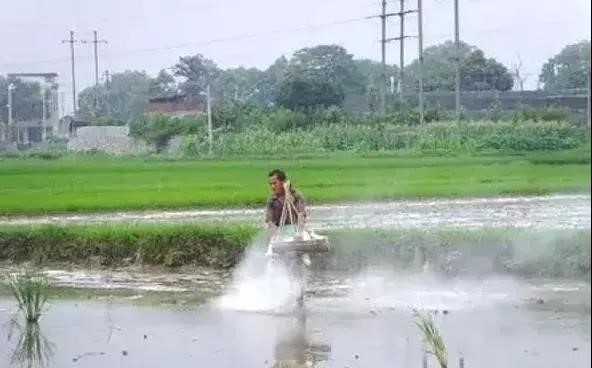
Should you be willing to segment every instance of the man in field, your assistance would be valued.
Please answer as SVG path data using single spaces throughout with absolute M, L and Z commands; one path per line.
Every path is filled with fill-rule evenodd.
M 306 209 L 304 200 L 301 194 L 294 190 L 289 182 L 285 173 L 281 170 L 275 169 L 268 174 L 268 181 L 273 193 L 266 206 L 266 223 L 271 234 L 275 232 L 280 225 L 284 203 L 287 199 L 292 201 L 296 210 L 293 214 L 293 218 L 296 224 L 293 224 L 289 215 L 286 215 L 283 224 L 287 235 L 295 235 L 303 226 L 306 219 Z M 293 228 L 297 224 L 298 228 Z

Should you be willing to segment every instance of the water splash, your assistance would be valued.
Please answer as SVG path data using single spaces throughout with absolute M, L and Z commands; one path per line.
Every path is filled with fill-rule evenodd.
M 268 258 L 264 256 L 262 244 L 262 237 L 258 237 L 256 241 L 248 247 L 244 258 L 236 268 L 229 288 L 226 293 L 214 302 L 220 309 L 255 312 L 262 312 L 281 313 L 294 307 L 299 291 L 299 284 L 291 277 L 287 268 L 284 263 L 276 259 Z

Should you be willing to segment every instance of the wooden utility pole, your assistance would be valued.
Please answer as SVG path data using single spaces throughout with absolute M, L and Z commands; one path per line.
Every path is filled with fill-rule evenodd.
M 460 63 L 460 47 L 459 24 L 459 0 L 454 0 L 454 6 L 455 40 L 455 100 L 456 120 L 460 120 Z
M 422 18 L 423 14 L 422 7 L 422 0 L 418 0 L 417 4 L 418 20 L 418 56 L 419 66 L 418 71 L 419 93 L 419 104 L 420 124 L 424 124 L 424 102 L 423 79 L 423 65 L 424 61 L 423 54 L 423 22 Z
M 71 59 L 71 67 L 72 89 L 72 94 L 73 112 L 73 116 L 75 115 L 77 110 L 76 99 L 77 99 L 76 92 L 76 88 L 75 65 L 74 43 L 81 42 L 74 39 L 74 32 L 72 29 L 70 32 L 70 36 L 69 40 L 63 40 L 62 43 L 70 43 Z
M 382 0 L 381 25 L 381 77 L 381 86 L 380 90 L 381 98 L 381 113 L 383 116 L 386 112 L 386 79 L 387 81 L 386 72 L 386 42 L 387 44 L 386 35 L 386 21 L 387 17 L 386 12 L 386 0 Z

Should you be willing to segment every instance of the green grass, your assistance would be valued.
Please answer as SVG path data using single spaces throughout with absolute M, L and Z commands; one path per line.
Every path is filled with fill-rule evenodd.
M 361 200 L 430 197 L 475 196 L 509 194 L 536 194 L 557 192 L 590 191 L 590 175 L 589 150 L 562 153 L 549 153 L 530 156 L 519 154 L 495 154 L 479 156 L 427 156 L 376 154 L 363 157 L 348 155 L 333 155 L 326 157 L 291 159 L 245 159 L 210 161 L 169 161 L 161 159 L 126 158 L 122 159 L 82 159 L 69 157 L 55 160 L 23 159 L 0 159 L 0 215 L 11 215 L 68 212 L 84 212 L 170 208 L 262 206 L 268 194 L 266 175 L 270 169 L 278 167 L 285 169 L 295 183 L 304 193 L 308 201 L 314 203 Z
M 8 284 L 13 296 L 17 302 L 19 310 L 27 323 L 36 323 L 40 318 L 47 299 L 47 291 L 48 283 L 43 274 L 28 271 L 8 276 Z
M 590 278 L 590 230 L 562 230 L 544 231 L 511 229 L 465 230 L 442 229 L 438 230 L 349 230 L 328 231 L 331 247 L 330 253 L 314 256 L 313 266 L 318 269 L 349 270 L 363 269 L 369 265 L 380 266 L 385 265 L 399 269 L 416 266 L 416 260 L 425 257 L 434 267 L 452 275 L 458 272 L 472 271 L 471 258 L 491 259 L 491 267 L 484 270 L 482 262 L 478 272 L 507 272 L 528 276 Z M 260 246 L 262 255 L 265 249 L 263 242 L 257 240 L 258 229 L 250 224 L 236 223 L 123 224 L 0 226 L 0 261 L 20 263 L 30 261 L 39 265 L 57 264 L 61 267 L 72 264 L 88 267 L 104 267 L 138 265 L 174 267 L 183 266 L 203 266 L 224 269 L 236 265 L 247 246 Z
M 429 313 L 423 314 L 415 311 L 416 325 L 419 329 L 421 333 L 423 341 L 427 348 L 426 351 L 429 354 L 434 356 L 438 362 L 440 368 L 447 368 L 448 364 L 447 349 L 439 330 L 436 326 L 433 315 Z

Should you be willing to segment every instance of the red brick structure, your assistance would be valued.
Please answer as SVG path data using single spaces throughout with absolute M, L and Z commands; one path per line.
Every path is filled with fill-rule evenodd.
M 145 113 L 158 113 L 175 116 L 198 115 L 206 113 L 206 105 L 205 101 L 197 101 L 188 99 L 186 95 L 174 95 L 176 96 L 154 98 L 149 100 L 149 102 L 145 105 L 144 110 Z

